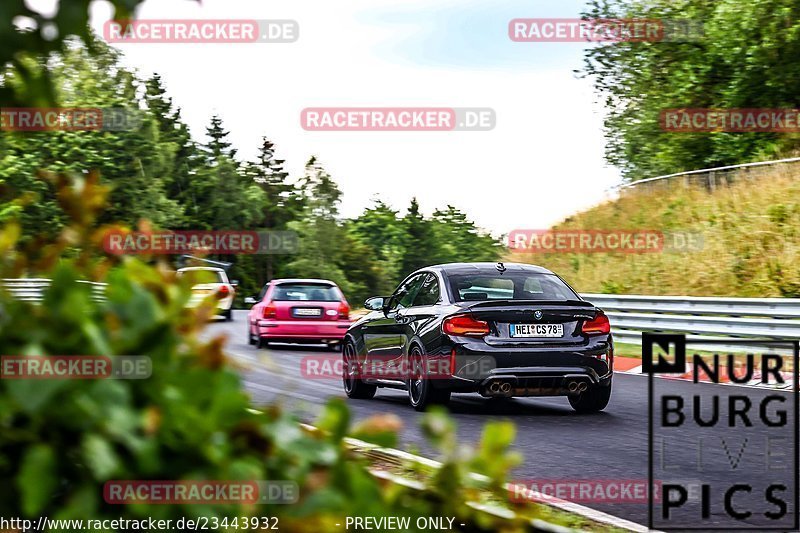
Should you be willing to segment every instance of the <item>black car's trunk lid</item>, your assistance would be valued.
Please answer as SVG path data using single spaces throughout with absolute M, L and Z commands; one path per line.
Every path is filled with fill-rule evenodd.
M 496 300 L 477 303 L 465 306 L 465 311 L 469 312 L 472 317 L 489 323 L 492 333 L 484 339 L 491 344 L 518 344 L 522 343 L 575 344 L 584 343 L 586 338 L 581 331 L 581 327 L 585 321 L 593 319 L 597 313 L 597 309 L 593 304 L 580 300 L 557 301 L 551 300 Z

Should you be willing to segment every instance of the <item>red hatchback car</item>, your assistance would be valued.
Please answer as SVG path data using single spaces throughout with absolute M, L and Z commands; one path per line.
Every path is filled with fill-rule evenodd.
M 262 349 L 270 342 L 309 343 L 323 343 L 332 348 L 339 346 L 350 325 L 349 312 L 349 305 L 339 287 L 332 281 L 317 279 L 278 279 L 270 282 L 263 288 L 257 299 L 247 298 L 244 303 L 254 303 L 248 314 L 248 343 Z

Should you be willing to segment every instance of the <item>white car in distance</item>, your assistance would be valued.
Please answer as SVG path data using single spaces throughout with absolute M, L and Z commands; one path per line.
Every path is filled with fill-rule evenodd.
M 186 307 L 193 308 L 199 306 L 202 301 L 213 294 L 217 301 L 217 312 L 229 321 L 233 319 L 232 309 L 237 281 L 230 282 L 224 269 L 213 267 L 185 267 L 177 271 L 178 277 L 190 275 L 195 284 L 192 287 L 192 295 Z

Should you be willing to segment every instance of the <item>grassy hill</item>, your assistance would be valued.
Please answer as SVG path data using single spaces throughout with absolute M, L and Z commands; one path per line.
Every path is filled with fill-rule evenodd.
M 700 184 L 687 184 L 681 179 L 624 191 L 619 198 L 570 217 L 553 229 L 650 230 L 699 232 L 703 239 L 702 250 L 689 253 L 568 253 L 532 254 L 510 253 L 508 260 L 539 264 L 557 272 L 581 292 L 629 294 L 766 297 L 800 297 L 800 165 L 793 164 L 747 173 L 741 172 L 728 176 L 732 184 L 715 187 L 712 192 Z

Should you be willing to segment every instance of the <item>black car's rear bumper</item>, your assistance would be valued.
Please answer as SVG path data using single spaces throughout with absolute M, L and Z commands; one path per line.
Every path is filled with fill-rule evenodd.
M 557 396 L 575 394 L 582 392 L 590 386 L 598 385 L 609 386 L 611 381 L 611 375 L 599 376 L 592 368 L 566 367 L 560 368 L 540 367 L 501 369 L 479 383 L 478 390 L 481 395 L 489 397 L 498 396 Z
M 446 388 L 456 392 L 477 392 L 486 397 L 537 396 L 564 396 L 579 393 L 592 386 L 611 386 L 613 371 L 609 364 L 613 359 L 610 337 L 591 341 L 585 345 L 566 349 L 555 346 L 517 346 L 493 347 L 483 343 L 469 340 L 451 345 L 450 350 L 456 349 L 454 372 L 450 379 L 434 380 L 436 388 Z

